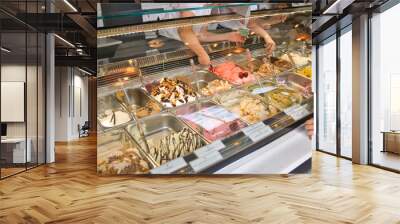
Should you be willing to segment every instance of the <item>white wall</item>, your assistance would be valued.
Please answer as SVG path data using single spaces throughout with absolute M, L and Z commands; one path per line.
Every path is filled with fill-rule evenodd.
M 8 82 L 15 82 L 13 81 L 22 82 L 26 82 L 25 78 L 26 74 L 26 69 L 25 65 L 11 64 L 5 64 L 1 66 L 1 81 Z M 13 123 L 8 123 L 7 132 L 8 137 L 25 137 L 25 122 L 11 122 Z M 28 88 L 27 96 L 28 96 L 27 102 L 30 103 L 34 101 L 37 102 L 32 98 L 36 98 L 36 89 Z M 36 125 L 36 114 L 28 114 L 28 123 L 34 120 Z M 28 66 L 27 69 L 28 74 L 36 73 L 36 67 Z M 30 79 L 29 85 L 36 85 L 36 81 L 33 83 Z M 34 92 L 30 94 L 29 90 L 33 90 Z M 2 108 L 2 110 L 6 110 L 8 108 Z M 32 124 L 27 126 L 30 127 L 34 125 Z M 28 105 L 36 107 L 36 103 L 35 105 Z M 31 115 L 34 116 L 35 117 L 31 117 Z
M 68 109 L 69 107 L 68 103 L 69 97 L 69 92 L 68 88 L 70 81 L 70 77 L 66 74 L 68 74 L 68 67 L 56 67 L 55 70 L 55 141 L 67 141 L 68 139 L 69 126 L 68 121 L 69 113 Z
M 35 162 L 37 157 L 40 163 L 44 163 L 44 152 L 45 148 L 44 135 L 45 134 L 44 127 L 45 123 L 44 118 L 44 94 L 45 90 L 43 89 L 44 85 L 43 79 L 44 75 L 40 66 L 39 67 L 22 64 L 2 64 L 1 69 L 1 82 L 26 82 L 26 105 L 22 109 L 24 114 L 26 109 L 27 120 L 23 122 L 7 122 L 7 137 L 12 138 L 24 138 L 26 134 L 28 139 L 30 139 L 32 155 L 32 161 Z M 1 110 L 11 110 L 11 108 L 1 108 Z M 36 156 L 38 152 L 40 156 Z
M 77 69 L 70 67 L 56 67 L 56 76 L 55 109 L 55 121 L 56 128 L 55 137 L 55 141 L 70 141 L 79 137 L 78 128 L 78 124 L 83 125 L 88 119 L 88 79 Z

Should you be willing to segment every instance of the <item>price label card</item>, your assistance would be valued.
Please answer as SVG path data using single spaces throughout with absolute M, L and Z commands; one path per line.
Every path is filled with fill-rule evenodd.
M 274 132 L 270 127 L 261 122 L 260 122 L 258 123 L 257 123 L 242 129 L 242 132 L 247 136 L 254 142 L 256 142 L 268 136 Z
M 285 109 L 284 111 L 287 115 L 291 116 L 294 120 L 298 120 L 304 117 L 309 114 L 309 112 L 306 108 L 307 105 L 299 106 L 301 105 L 297 104 Z
M 198 172 L 222 160 L 223 160 L 223 158 L 221 154 L 217 151 L 215 151 L 208 154 L 207 155 L 207 156 L 200 157 L 197 159 L 189 162 L 191 166 L 195 172 Z
M 252 89 L 252 94 L 255 95 L 261 94 L 264 93 L 271 91 L 275 89 L 275 87 L 271 86 L 265 86 L 267 87 L 263 87 L 257 88 L 253 90 Z
M 159 167 L 155 168 L 150 171 L 151 174 L 169 174 L 174 172 L 185 167 L 187 164 L 183 158 L 182 157 L 173 160 L 167 163 L 162 165 Z
M 238 117 L 238 116 L 233 113 L 230 112 L 224 108 L 219 106 L 211 106 L 213 107 L 206 108 L 201 110 L 194 113 L 189 114 L 181 116 L 182 117 L 200 126 L 208 131 L 210 131 L 224 124 L 224 122 L 229 122 L 239 118 Z
M 221 142 L 223 141 L 215 141 L 199 149 L 194 152 L 198 157 L 207 157 L 210 153 L 219 152 L 219 150 L 225 148 L 225 145 Z

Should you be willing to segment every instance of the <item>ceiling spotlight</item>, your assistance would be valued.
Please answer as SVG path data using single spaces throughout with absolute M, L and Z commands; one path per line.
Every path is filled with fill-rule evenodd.
M 1 47 L 1 49 L 0 47 L 1 51 L 3 51 L 7 53 L 10 53 L 12 51 L 4 47 Z
M 79 12 L 78 11 L 68 0 L 63 0 L 65 4 L 67 4 L 69 7 L 70 8 L 75 12 Z

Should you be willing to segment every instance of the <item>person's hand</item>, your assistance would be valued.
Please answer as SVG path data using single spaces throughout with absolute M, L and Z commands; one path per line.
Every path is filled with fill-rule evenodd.
M 237 32 L 231 32 L 227 33 L 227 38 L 226 38 L 228 41 L 235 42 L 243 43 L 245 40 L 245 38 Z
M 271 29 L 273 25 L 285 22 L 287 18 L 287 15 L 276 15 L 278 16 L 273 16 L 266 18 L 268 19 L 259 20 L 259 24 L 265 29 Z
M 264 29 L 268 30 L 272 28 L 272 26 L 268 23 L 262 23 L 261 25 L 263 29 Z
M 305 128 L 307 132 L 307 136 L 311 139 L 314 133 L 314 122 L 312 117 L 311 119 L 306 121 L 305 126 Z
M 276 49 L 276 45 L 274 41 L 273 41 L 271 37 L 270 38 L 269 36 L 264 38 L 265 42 L 265 47 L 266 55 L 268 56 L 272 55 L 272 52 Z
M 276 15 L 278 16 L 273 16 L 268 19 L 268 23 L 271 25 L 273 25 L 285 22 L 286 18 L 287 20 L 287 15 Z
M 279 18 L 277 18 L 281 24 L 282 23 L 285 22 L 288 17 L 287 15 L 281 15 L 277 16 Z
M 199 64 L 207 66 L 210 65 L 210 58 L 208 54 L 206 53 L 199 55 L 198 58 Z

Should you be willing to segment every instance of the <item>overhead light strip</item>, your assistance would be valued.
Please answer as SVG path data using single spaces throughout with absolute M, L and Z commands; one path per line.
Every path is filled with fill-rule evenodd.
M 336 0 L 334 3 L 325 10 L 324 11 L 322 14 L 324 15 L 329 14 L 342 14 L 344 9 L 354 2 L 354 0 Z M 340 10 L 339 12 L 337 11 Z
M 79 70 L 84 73 L 91 76 L 92 74 L 89 72 L 78 67 L 78 71 Z
M 12 51 L 6 48 L 2 47 L 0 48 L 2 52 L 3 51 L 7 53 L 10 53 Z
M 324 11 L 322 14 L 326 14 L 330 13 L 330 11 L 336 7 L 337 7 L 338 3 L 339 5 L 340 0 L 336 0 L 334 3 L 325 10 Z
M 74 12 L 78 12 L 78 10 L 67 0 L 63 0 L 65 4 L 67 4 Z
M 66 44 L 73 48 L 76 48 L 76 46 L 70 42 L 60 36 L 56 34 L 54 34 L 55 36 L 56 37 L 60 40 L 64 42 Z

